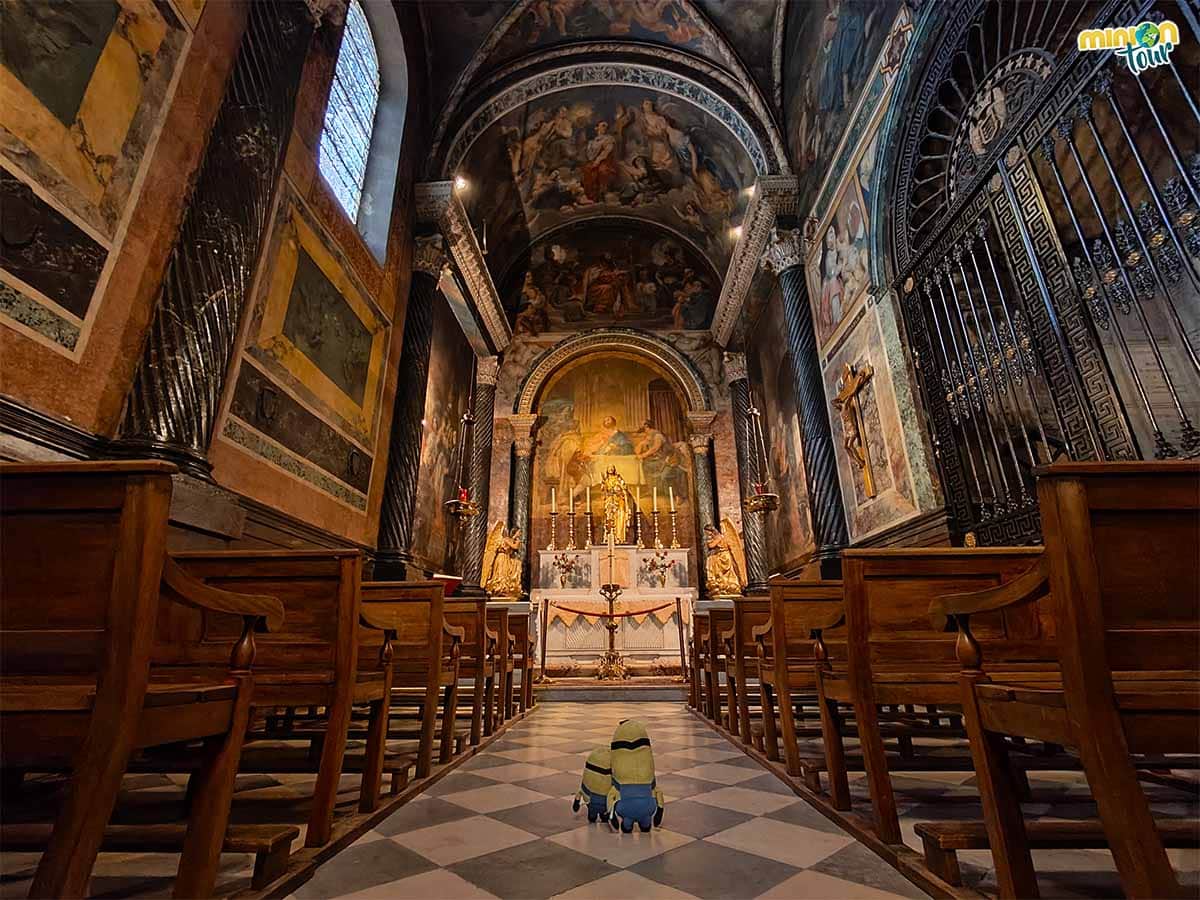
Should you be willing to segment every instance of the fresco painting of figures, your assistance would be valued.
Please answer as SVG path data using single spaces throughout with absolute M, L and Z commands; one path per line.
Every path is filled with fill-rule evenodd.
M 692 505 L 692 456 L 687 440 L 687 424 L 678 394 L 660 372 L 640 362 L 616 354 L 588 356 L 556 377 L 546 388 L 539 403 L 538 446 L 535 458 L 533 504 L 533 547 L 545 547 L 549 539 L 549 515 L 553 488 L 560 513 L 566 513 L 574 487 L 577 511 L 582 514 L 588 486 L 592 487 L 592 503 L 599 524 L 604 510 L 598 485 L 609 467 L 616 468 L 635 498 L 641 494 L 642 526 L 647 526 L 656 488 L 665 540 L 669 541 L 669 495 L 673 491 L 677 509 L 680 546 L 695 547 L 694 511 Z M 565 522 L 560 519 L 560 540 L 565 538 Z M 583 521 L 580 517 L 578 538 L 582 538 Z
M 577 227 L 556 239 L 548 239 L 534 247 L 516 301 L 515 334 L 536 336 L 542 333 L 615 324 L 674 330 L 701 330 L 709 327 L 720 287 L 708 264 L 680 241 L 657 230 L 643 228 L 631 229 Z
M 786 124 L 791 155 L 800 174 L 800 210 L 808 210 L 846 128 L 851 114 L 887 36 L 901 4 L 898 0 L 810 0 L 790 4 L 784 43 L 784 84 L 789 86 L 790 94 L 785 96 Z
M 533 238 L 574 219 L 613 215 L 658 222 L 682 233 L 719 265 L 727 260 L 733 245 L 731 230 L 741 219 L 755 175 L 753 166 L 742 147 L 718 121 L 689 103 L 636 87 L 570 89 L 544 96 L 501 117 L 474 143 L 466 162 L 473 183 L 500 182 L 504 187 L 472 199 L 472 216 L 490 222 L 494 254 L 509 243 L 522 228 Z
M 867 236 L 869 232 L 865 205 L 858 188 L 857 178 L 847 180 L 833 216 L 819 235 L 809 258 L 810 295 L 813 301 L 818 346 L 825 347 L 868 289 L 869 279 Z
M 532 48 L 546 46 L 586 35 L 605 36 L 658 43 L 712 53 L 713 45 L 693 16 L 677 0 L 534 0 L 497 47 L 496 56 L 505 59 Z

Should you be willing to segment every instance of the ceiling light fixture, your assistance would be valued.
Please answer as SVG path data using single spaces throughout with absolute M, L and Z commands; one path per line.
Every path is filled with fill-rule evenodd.
M 736 242 L 741 239 L 742 233 L 742 226 L 739 225 L 730 229 L 729 232 L 731 239 Z
M 454 177 L 454 187 L 456 191 L 462 192 L 467 190 L 469 186 L 469 182 L 465 178 L 460 175 Z

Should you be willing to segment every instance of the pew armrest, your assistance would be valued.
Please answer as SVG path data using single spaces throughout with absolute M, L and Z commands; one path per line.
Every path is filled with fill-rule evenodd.
M 398 631 L 398 612 L 386 608 L 386 604 L 364 604 L 360 609 L 360 621 L 365 627 L 381 631 Z
M 445 636 L 461 641 L 465 640 L 465 630 L 463 627 L 450 625 L 448 622 L 443 621 L 443 632 Z
M 830 608 L 822 609 L 804 617 L 804 625 L 812 632 L 819 632 L 836 627 L 844 623 L 845 619 L 845 609 L 842 602 L 821 604 Z
M 271 596 L 236 593 L 213 587 L 188 574 L 170 555 L 165 555 L 162 573 L 162 583 L 171 599 L 189 606 L 227 614 L 257 618 L 257 630 L 278 631 L 284 622 L 284 607 L 278 599 Z
M 945 595 L 931 602 L 929 609 L 931 623 L 939 631 L 946 630 L 950 619 L 964 619 L 974 614 L 1000 610 L 1020 603 L 1034 601 L 1046 595 L 1049 590 L 1049 564 L 1046 556 L 1042 555 L 1032 567 L 1016 578 L 997 586 L 977 591 Z
M 772 622 L 769 621 L 761 625 L 752 627 L 751 635 L 753 640 L 758 641 L 763 641 L 771 635 L 772 627 Z

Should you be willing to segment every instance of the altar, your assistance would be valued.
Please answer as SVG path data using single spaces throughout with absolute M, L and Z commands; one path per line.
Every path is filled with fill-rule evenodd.
M 615 648 L 623 657 L 631 675 L 674 674 L 681 670 L 679 646 L 681 633 L 686 641 L 690 639 L 691 610 L 698 591 L 689 584 L 689 549 L 649 548 L 620 543 L 611 548 L 602 545 L 573 549 L 540 550 L 531 599 L 539 623 L 545 627 L 546 672 L 550 675 L 593 675 L 608 646 L 608 632 L 604 624 L 609 604 L 601 597 L 601 584 L 618 584 L 622 592 L 614 607 L 618 615 Z

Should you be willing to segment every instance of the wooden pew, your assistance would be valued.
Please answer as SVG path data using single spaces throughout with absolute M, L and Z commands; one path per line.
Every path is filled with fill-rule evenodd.
M 363 608 L 374 616 L 377 621 L 390 621 L 396 637 L 391 642 L 393 653 L 393 706 L 414 690 L 421 692 L 419 709 L 421 717 L 415 775 L 424 779 L 432 770 L 433 749 L 440 697 L 442 729 L 438 762 L 449 762 L 454 748 L 454 725 L 457 714 L 459 667 L 464 631 L 446 622 L 444 611 L 444 584 L 436 581 L 420 582 L 365 582 L 362 586 Z M 370 659 L 360 659 L 360 668 L 370 664 Z M 360 637 L 369 643 L 371 635 L 365 634 Z
M 706 655 L 705 644 L 709 630 L 708 614 L 705 610 L 693 612 L 691 649 L 692 661 L 690 669 L 689 701 L 693 708 L 707 716 L 709 708 L 706 673 Z
M 360 812 L 377 808 L 384 760 L 392 681 L 392 621 L 361 608 L 362 555 L 357 549 L 179 552 L 172 557 L 190 576 L 222 590 L 271 593 L 284 603 L 285 627 L 259 642 L 256 702 L 265 707 L 326 707 L 326 717 L 312 720 L 318 733 L 308 735 L 319 749 L 319 762 L 314 766 L 305 751 L 293 759 L 278 760 L 278 750 L 255 746 L 254 738 L 276 740 L 280 735 L 253 733 L 241 765 L 241 771 L 276 772 L 316 770 L 317 777 L 305 844 L 315 848 L 329 842 L 353 705 L 370 705 L 369 738 L 362 766 Z M 198 641 L 170 661 L 202 673 L 228 652 L 235 633 L 227 616 L 197 611 L 160 618 L 160 636 L 191 635 Z M 360 640 L 360 625 L 367 629 Z
M 521 681 L 520 688 L 516 693 L 519 712 L 523 714 L 532 708 L 534 702 L 533 691 L 533 673 L 534 651 L 531 626 L 531 613 L 509 610 L 509 627 L 515 643 L 514 670 L 520 672 Z
M 784 746 L 784 757 L 788 773 L 796 777 L 802 773 L 794 710 L 804 697 L 817 695 L 815 632 L 822 633 L 822 647 L 838 661 L 845 660 L 845 627 L 840 625 L 844 617 L 841 581 L 773 580 L 770 584 L 770 612 L 768 621 L 751 629 L 751 637 L 755 644 L 764 708 L 764 729 L 775 726 L 775 705 L 778 704 L 778 731 Z M 836 808 L 848 808 L 849 797 L 834 797 Z M 822 710 L 822 715 L 837 715 L 836 705 L 833 710 Z M 775 743 L 767 734 L 767 745 Z
M 929 603 L 936 596 L 999 585 L 1020 575 L 1040 556 L 1041 548 L 929 548 L 921 549 L 850 549 L 843 553 L 843 595 L 847 633 L 847 658 L 843 665 L 834 659 L 821 662 L 817 678 L 832 797 L 849 797 L 842 727 L 828 712 L 832 702 L 852 705 L 879 838 L 889 843 L 903 843 L 881 730 L 879 707 L 924 704 L 953 705 L 961 702 L 953 634 L 934 628 L 929 619 Z M 1044 659 L 1047 624 L 1033 607 L 988 615 L 981 618 L 978 637 L 998 647 L 998 658 L 1007 664 L 1029 659 Z
M 724 648 L 723 634 L 732 630 L 734 609 L 730 608 L 714 607 L 708 611 L 708 632 L 705 638 L 705 674 L 709 696 L 709 717 L 713 722 L 726 729 L 736 736 L 738 724 L 735 695 L 731 693 L 737 687 L 728 679 L 727 660 Z M 726 674 L 724 687 L 721 681 L 721 674 Z
M 174 892 L 176 896 L 208 896 L 213 889 L 254 688 L 255 629 L 280 627 L 284 610 L 273 597 L 213 590 L 188 577 L 166 559 L 165 540 L 174 466 L 149 461 L 0 466 L 0 730 L 0 764 L 9 772 L 50 765 L 70 765 L 72 778 L 34 878 L 30 896 L 83 897 L 132 752 L 142 748 L 202 738 L 204 744 Z M 181 634 L 156 642 L 156 622 L 173 611 L 221 615 L 230 622 L 230 638 L 209 670 L 196 676 L 170 668 L 174 658 L 196 648 L 196 635 Z M 149 832 L 125 829 L 126 838 L 134 844 L 150 844 Z
M 516 639 L 509 626 L 509 611 L 507 607 L 489 607 L 487 611 L 488 628 L 495 632 L 497 636 L 495 671 L 496 696 L 493 704 L 489 702 L 487 733 L 491 733 L 511 717 L 512 711 L 514 659 L 516 651 Z
M 445 599 L 445 616 L 449 624 L 463 630 L 462 647 L 459 672 L 461 678 L 473 680 L 470 734 L 470 744 L 477 747 L 484 733 L 485 694 L 490 699 L 495 675 L 495 656 L 497 649 L 497 635 L 487 625 L 486 597 L 466 597 L 452 596 Z
M 747 597 L 734 598 L 734 612 L 732 625 L 726 641 L 726 656 L 732 665 L 732 680 L 735 686 L 731 693 L 736 699 L 736 713 L 739 725 L 738 732 L 744 745 L 750 745 L 753 741 L 750 704 L 751 678 L 755 681 L 761 693 L 762 685 L 760 678 L 757 652 L 753 637 L 753 629 L 766 623 L 770 617 L 770 597 Z M 764 748 L 769 758 L 778 760 L 778 745 L 773 714 L 768 726 L 764 703 L 762 724 Z
M 1037 897 L 1037 883 L 1030 852 L 1031 843 L 1012 780 L 1005 735 L 1028 737 L 1076 748 L 1099 811 L 1099 827 L 1112 853 L 1128 897 L 1165 897 L 1186 895 L 1167 858 L 1163 837 L 1140 786 L 1131 754 L 1200 753 L 1200 464 L 1193 462 L 1057 464 L 1041 471 L 1038 488 L 1046 557 L 1015 583 L 985 591 L 944 596 L 930 606 L 935 616 L 952 616 L 957 625 L 962 701 L 1001 895 Z M 1061 664 L 1052 671 L 1018 672 L 994 663 L 1005 658 L 1003 644 L 988 641 L 987 617 L 1026 615 L 1049 593 L 1057 624 L 1051 654 Z

